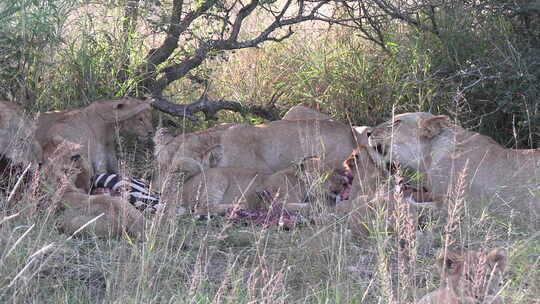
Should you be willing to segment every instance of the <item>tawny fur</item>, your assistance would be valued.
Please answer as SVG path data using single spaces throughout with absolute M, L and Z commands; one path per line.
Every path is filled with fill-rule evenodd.
M 246 208 L 267 208 L 266 202 L 259 195 L 265 190 L 278 202 L 282 204 L 288 209 L 301 209 L 307 207 L 306 199 L 310 193 L 310 188 L 318 182 L 322 183 L 324 179 L 322 175 L 327 171 L 322 163 L 317 158 L 312 158 L 274 173 L 266 173 L 255 169 L 237 168 L 211 168 L 195 176 L 182 186 L 182 190 L 177 197 L 170 198 L 166 201 L 179 202 L 184 209 L 194 209 L 198 212 L 220 214 L 237 205 Z M 176 210 L 173 206 L 172 210 Z
M 183 175 L 186 179 L 200 172 L 203 164 L 209 162 L 214 156 L 211 150 L 221 144 L 221 135 L 230 128 L 239 125 L 234 123 L 225 123 L 205 130 L 173 136 L 168 129 L 164 128 L 157 130 L 153 138 L 154 144 L 154 155 L 157 166 L 157 171 L 153 183 L 154 188 L 164 192 L 171 188 L 177 188 L 178 184 L 179 175 Z M 205 168 L 211 167 L 206 165 Z
M 417 304 L 502 304 L 502 300 L 497 295 L 500 289 L 500 284 L 504 270 L 506 266 L 506 250 L 498 248 L 489 252 L 477 251 L 467 251 L 463 252 L 454 250 L 440 251 L 437 261 L 437 265 L 441 273 L 442 286 L 438 289 L 425 295 Z
M 464 195 L 471 201 L 485 200 L 495 202 L 490 206 L 498 208 L 508 206 L 522 213 L 524 219 L 528 218 L 534 221 L 540 217 L 540 150 L 536 149 L 521 150 L 505 148 L 486 136 L 466 130 L 450 122 L 447 116 L 435 116 L 429 113 L 418 112 L 397 115 L 393 120 L 382 124 L 373 129 L 369 141 L 371 146 L 383 151 L 388 161 L 392 160 L 423 173 L 426 178 L 426 186 L 431 192 L 447 196 L 456 195 L 457 184 L 464 183 Z
M 114 197 L 107 194 L 99 195 L 88 195 L 88 189 L 75 185 L 78 183 L 89 186 L 88 174 L 89 164 L 81 154 L 83 148 L 77 144 L 63 141 L 59 142 L 52 142 L 46 146 L 46 150 L 51 156 L 45 163 L 43 167 L 47 180 L 57 191 L 53 201 L 59 202 L 61 223 L 61 229 L 68 234 L 72 234 L 84 226 L 80 233 L 94 235 L 101 237 L 117 237 L 126 232 L 135 237 L 143 237 L 144 219 L 141 213 L 132 206 L 127 200 L 120 197 Z
M 347 215 L 351 231 L 357 236 L 364 236 L 368 234 L 367 223 L 372 219 L 379 214 L 385 214 L 388 220 L 388 215 L 392 214 L 396 203 L 393 194 L 385 182 L 387 174 L 377 166 L 370 156 L 368 151 L 369 147 L 359 146 L 344 163 L 342 167 L 334 171 L 334 175 L 340 176 L 347 175 L 353 176 L 352 185 L 350 185 L 350 191 L 347 201 L 336 202 L 336 213 L 343 215 Z M 340 182 L 338 178 L 333 178 L 333 188 L 335 192 L 340 192 Z M 341 182 L 341 188 L 347 186 Z
M 5 101 L 0 101 L 0 156 L 7 158 L 16 164 L 40 163 L 42 160 L 42 148 L 36 140 L 35 135 L 36 126 L 33 120 L 27 117 L 21 107 L 13 103 Z
M 367 134 L 372 130 L 368 127 L 357 127 L 359 145 L 343 163 L 341 167 L 335 169 L 329 181 L 329 187 L 333 193 L 344 193 L 344 188 L 349 187 L 347 200 L 336 202 L 336 213 L 348 216 L 351 230 L 356 236 L 365 236 L 368 232 L 368 222 L 378 216 L 382 216 L 388 223 L 388 227 L 393 228 L 398 204 L 402 204 L 400 210 L 407 211 L 415 224 L 418 218 L 416 207 L 439 206 L 439 201 L 423 189 L 417 190 L 403 183 L 404 177 L 395 174 L 396 182 L 399 187 L 390 186 L 393 181 L 387 179 L 390 173 L 380 167 L 382 161 L 376 151 L 368 145 L 368 139 Z M 352 177 L 352 184 L 347 184 L 349 178 Z
M 38 116 L 36 137 L 42 148 L 51 142 L 53 137 L 58 137 L 80 145 L 82 150 L 81 154 L 90 161 L 91 167 L 89 173 L 92 177 L 95 173 L 118 172 L 118 165 L 116 156 L 115 145 L 116 130 L 119 128 L 124 131 L 140 136 L 149 136 L 153 131 L 151 119 L 150 104 L 145 101 L 132 98 L 125 98 L 116 100 L 93 101 L 89 106 L 80 109 L 42 113 Z
M 61 216 L 62 220 L 62 230 L 67 234 L 72 234 L 82 227 L 87 225 L 82 231 L 83 234 L 94 234 L 102 238 L 118 237 L 125 233 L 137 238 L 141 238 L 144 234 L 144 218 L 141 213 L 137 210 L 126 200 L 120 197 L 111 196 L 107 194 L 93 195 L 89 195 L 76 188 L 69 184 L 60 198 L 61 203 L 63 204 L 64 210 Z
M 238 124 L 225 128 L 194 133 L 182 134 L 168 140 L 156 139 L 156 159 L 161 172 L 158 184 L 163 187 L 165 177 L 169 174 L 181 172 L 188 176 L 192 176 L 201 171 L 210 168 L 248 168 L 270 173 L 287 168 L 294 162 L 310 156 L 318 156 L 326 163 L 343 161 L 353 150 L 355 146 L 355 132 L 348 126 L 337 122 L 322 120 L 309 120 L 287 121 L 281 120 L 255 126 L 244 124 Z M 162 145 L 158 143 L 168 142 Z

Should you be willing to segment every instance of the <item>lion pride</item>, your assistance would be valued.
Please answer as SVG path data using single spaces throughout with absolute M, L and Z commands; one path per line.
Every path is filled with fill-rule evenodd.
M 451 122 L 447 116 L 437 116 L 423 112 L 398 114 L 391 120 L 373 128 L 369 138 L 369 145 L 376 149 L 388 161 L 392 160 L 425 174 L 428 189 L 435 193 L 448 196 L 459 195 L 460 190 L 470 199 L 492 201 L 497 208 L 507 206 L 521 213 L 524 218 L 530 217 L 534 221 L 538 220 L 540 213 L 540 149 L 507 149 L 488 137 L 465 129 Z
M 165 138 L 161 137 L 156 139 L 156 158 L 160 170 L 159 185 L 162 186 L 167 175 L 177 173 L 183 173 L 188 177 L 208 168 L 220 167 L 243 168 L 249 168 L 271 173 L 287 168 L 293 163 L 311 156 L 319 156 L 324 163 L 341 162 L 347 158 L 356 145 L 355 132 L 348 126 L 338 122 L 323 120 L 305 120 L 289 121 L 281 120 L 255 126 L 244 124 L 238 124 L 218 129 L 212 129 L 193 133 L 181 134 L 175 137 L 169 136 Z

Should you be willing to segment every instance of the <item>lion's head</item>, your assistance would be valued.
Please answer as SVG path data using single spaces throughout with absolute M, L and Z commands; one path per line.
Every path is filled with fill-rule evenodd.
M 152 122 L 152 114 L 149 109 L 140 112 L 132 117 L 124 121 L 120 122 L 120 129 L 125 132 L 136 136 L 145 138 L 151 135 L 154 130 Z
M 397 115 L 391 120 L 374 127 L 369 134 L 369 145 L 373 148 L 388 162 L 395 161 L 413 169 L 422 171 L 425 167 L 431 156 L 428 150 L 434 137 L 441 133 L 445 128 L 451 125 L 448 116 L 436 116 L 429 113 L 421 112 L 407 113 Z
M 44 148 L 45 155 L 50 155 L 49 159 L 45 160 L 45 164 L 43 171 L 54 184 L 57 187 L 68 183 L 88 193 L 91 185 L 90 166 L 88 160 L 84 159 L 81 145 L 66 141 L 59 137 L 54 137 Z
M 384 171 L 381 170 L 371 156 L 375 153 L 370 147 L 359 145 L 342 164 L 343 165 L 333 171 L 333 175 L 330 181 L 331 188 L 334 193 L 342 195 L 338 197 L 342 200 L 353 199 L 360 195 L 373 195 L 378 185 L 382 181 Z M 337 199 L 335 203 L 340 203 Z
M 145 137 L 150 135 L 153 133 L 153 129 L 151 117 L 151 107 L 149 101 L 126 97 L 126 98 L 107 100 L 101 100 L 93 102 L 84 110 L 91 115 L 95 115 L 107 123 L 119 123 L 122 130 L 135 135 Z
M 505 269 L 507 255 L 505 250 L 501 248 L 497 248 L 488 252 L 471 250 L 467 251 L 451 250 L 442 251 L 438 254 L 437 265 L 441 272 L 441 279 L 443 286 L 439 289 L 427 295 L 418 303 L 502 303 L 497 294 L 499 291 L 503 273 Z
M 224 129 L 210 129 L 202 131 L 177 135 L 173 136 L 169 130 L 162 128 L 157 131 L 153 139 L 155 146 L 154 155 L 157 161 L 159 177 L 157 181 L 158 186 L 162 187 L 167 180 L 175 179 L 179 176 L 186 178 L 192 177 L 204 169 L 215 167 L 222 155 L 222 148 L 220 144 L 220 134 Z

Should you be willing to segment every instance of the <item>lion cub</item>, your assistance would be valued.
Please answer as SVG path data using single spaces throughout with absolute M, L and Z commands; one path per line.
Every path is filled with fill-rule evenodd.
M 183 208 L 194 209 L 196 213 L 210 213 L 223 214 L 229 209 L 239 205 L 250 208 L 259 208 L 264 207 L 268 193 L 274 200 L 283 204 L 285 208 L 296 210 L 308 207 L 307 202 L 313 187 L 317 181 L 323 181 L 324 177 L 320 175 L 324 167 L 318 158 L 309 158 L 286 169 L 273 173 L 265 173 L 256 169 L 234 168 L 211 168 L 195 176 L 186 182 L 177 198 L 167 199 L 168 202 L 179 202 Z
M 49 155 L 55 155 L 47 160 L 44 169 L 52 185 L 57 189 L 54 201 L 60 202 L 60 206 L 63 210 L 61 218 L 61 229 L 67 234 L 73 234 L 78 230 L 84 227 L 81 231 L 85 233 L 91 232 L 100 237 L 110 237 L 119 236 L 125 232 L 140 238 L 143 234 L 144 223 L 142 214 L 135 209 L 128 201 L 120 197 L 114 197 L 107 194 L 95 195 L 88 195 L 88 188 L 91 182 L 87 179 L 89 163 L 79 154 L 82 146 L 64 141 L 51 141 L 45 148 Z
M 489 252 L 477 251 L 472 250 L 464 252 L 449 250 L 445 252 L 440 252 L 437 261 L 437 265 L 441 272 L 443 286 L 436 290 L 424 296 L 417 304 L 485 304 L 501 304 L 502 300 L 497 295 L 503 272 L 506 266 L 506 250 L 498 248 Z

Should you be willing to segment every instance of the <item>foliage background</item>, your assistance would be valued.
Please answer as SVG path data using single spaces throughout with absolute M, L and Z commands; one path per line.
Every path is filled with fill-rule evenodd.
M 459 1 L 423 3 L 417 2 L 405 7 L 424 27 L 387 15 L 371 2 L 366 1 L 367 9 L 352 12 L 385 16 L 368 25 L 352 24 L 348 27 L 312 22 L 296 25 L 295 35 L 281 43 L 265 42 L 262 47 L 215 54 L 196 70 L 194 74 L 210 83 L 208 95 L 246 103 L 267 104 L 277 92 L 282 94 L 277 103 L 285 110 L 295 104 L 302 103 L 313 106 L 342 120 L 348 120 L 357 125 L 374 125 L 389 117 L 392 112 L 425 111 L 450 115 L 464 125 L 491 136 L 508 147 L 537 147 L 539 132 L 540 23 L 539 19 L 540 9 L 536 1 L 516 1 L 511 4 L 491 0 L 472 3 Z M 30 110 L 48 110 L 81 106 L 92 100 L 136 93 L 138 80 L 133 69 L 144 60 L 144 52 L 160 43 L 160 21 L 167 9 L 167 2 L 142 2 L 137 26 L 126 35 L 122 1 L 97 3 L 68 0 L 14 0 L 0 4 L 0 98 L 20 103 Z M 167 93 L 180 103 L 190 103 L 199 96 L 204 88 L 198 83 L 184 78 L 169 86 Z M 252 19 L 245 27 L 247 32 L 257 29 L 258 19 Z M 351 8 L 339 7 L 334 14 L 349 14 Z M 119 73 L 129 80 L 119 82 Z M 225 114 L 224 120 L 238 119 Z

